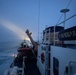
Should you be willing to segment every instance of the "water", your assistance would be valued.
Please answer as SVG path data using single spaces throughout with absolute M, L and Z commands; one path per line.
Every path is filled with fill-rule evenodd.
M 0 42 L 0 75 L 3 75 L 5 70 L 9 69 L 9 67 L 14 59 L 14 53 L 17 54 L 17 50 L 20 44 L 20 42 Z

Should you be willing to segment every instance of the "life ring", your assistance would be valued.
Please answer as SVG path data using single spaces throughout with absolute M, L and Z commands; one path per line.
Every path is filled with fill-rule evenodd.
M 44 53 L 41 53 L 41 62 L 44 63 L 45 59 Z

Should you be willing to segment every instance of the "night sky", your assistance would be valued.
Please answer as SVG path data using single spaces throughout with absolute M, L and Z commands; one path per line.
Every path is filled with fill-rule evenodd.
M 49 26 L 53 26 L 56 25 L 57 22 L 62 14 L 60 11 L 62 9 L 66 8 L 68 4 L 69 4 L 68 8 L 71 10 L 66 14 L 66 18 L 68 18 L 73 15 L 76 14 L 76 0 L 5 0 L 0 0 L 0 42 L 3 41 L 9 41 L 22 39 L 26 38 L 27 40 L 28 38 L 25 33 L 26 29 L 29 29 L 32 33 L 32 38 L 33 36 L 34 40 L 38 40 L 38 24 L 39 26 L 39 37 L 40 37 L 43 30 L 44 30 L 47 24 L 48 28 Z M 65 28 L 68 28 L 76 25 L 76 17 L 74 17 L 74 18 L 66 22 L 66 24 Z M 59 22 L 63 21 L 64 20 L 64 16 L 62 16 L 61 20 Z M 70 1 L 71 1 L 70 5 L 69 3 Z M 61 25 L 63 25 L 62 23 Z

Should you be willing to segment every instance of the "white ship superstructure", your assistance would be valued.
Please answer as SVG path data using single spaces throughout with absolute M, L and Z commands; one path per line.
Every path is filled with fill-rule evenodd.
M 37 63 L 37 65 L 41 73 L 41 75 L 76 75 L 76 26 L 63 30 L 61 28 L 61 31 L 55 33 L 55 40 L 54 39 L 54 33 L 53 31 L 55 30 L 50 31 L 52 30 L 49 31 L 49 29 L 53 28 L 54 30 L 54 27 L 50 27 L 45 29 L 43 32 L 43 43 L 38 46 L 38 55 L 37 60 L 38 58 Z M 54 41 L 55 41 L 55 45 L 54 46 Z M 43 53 L 43 57 L 42 55 Z

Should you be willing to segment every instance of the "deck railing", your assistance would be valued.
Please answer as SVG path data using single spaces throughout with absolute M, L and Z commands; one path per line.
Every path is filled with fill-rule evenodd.
M 64 23 L 65 22 L 75 17 L 76 17 L 76 14 L 75 14 L 70 17 L 66 19 L 58 24 L 54 25 L 54 46 L 55 44 L 55 40 L 56 42 L 55 37 L 55 26 L 57 26 Z
M 26 57 L 23 57 L 23 64 L 22 71 L 22 75 L 26 75 L 25 74 L 24 70 L 26 69 L 25 63 L 25 59 L 28 57 L 24 56 Z

